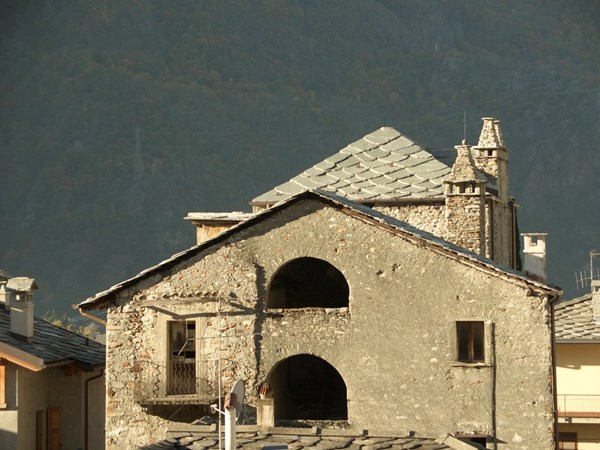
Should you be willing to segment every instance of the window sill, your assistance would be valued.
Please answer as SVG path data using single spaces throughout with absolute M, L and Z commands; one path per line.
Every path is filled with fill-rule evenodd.
M 0 409 L 7 409 L 8 406 L 7 403 L 0 403 Z
M 466 362 L 453 362 L 449 365 L 452 367 L 474 368 L 488 368 L 492 367 L 492 364 L 490 364 L 483 362 L 468 363 Z

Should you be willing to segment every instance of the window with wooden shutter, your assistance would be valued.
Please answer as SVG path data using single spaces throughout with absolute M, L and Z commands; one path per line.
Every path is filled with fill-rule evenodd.
M 7 408 L 6 397 L 6 366 L 3 360 L 0 359 L 0 409 L 4 409 Z
M 47 427 L 46 425 L 47 432 L 46 436 L 47 438 L 47 450 L 62 450 L 62 436 L 61 432 L 62 426 L 62 419 L 61 408 L 47 408 Z

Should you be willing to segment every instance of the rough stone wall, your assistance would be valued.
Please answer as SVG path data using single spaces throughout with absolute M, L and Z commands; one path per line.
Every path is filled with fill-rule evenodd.
M 427 248 L 421 241 L 418 245 L 312 200 L 296 204 L 249 229 L 240 231 L 226 244 L 206 251 L 169 272 L 163 279 L 157 276 L 142 283 L 138 292 L 124 292 L 120 304 L 109 311 L 107 374 L 108 407 L 107 412 L 108 448 L 128 448 L 162 439 L 169 421 L 149 413 L 137 403 L 134 393 L 135 382 L 144 376 L 140 369 L 144 360 L 160 357 L 165 340 L 156 334 L 166 317 L 198 318 L 203 336 L 231 332 L 231 338 L 220 340 L 222 359 L 236 361 L 223 367 L 223 386 L 227 389 L 236 378 L 245 379 L 251 405 L 256 400 L 255 389 L 279 362 L 292 355 L 313 354 L 335 366 L 347 385 L 349 426 L 376 434 L 392 434 L 413 431 L 420 435 L 438 436 L 452 431 L 496 433 L 506 449 L 552 449 L 551 345 L 549 303 L 537 297 L 528 297 L 526 288 Z M 269 281 L 280 267 L 294 258 L 309 256 L 329 261 L 344 274 L 350 288 L 350 308 L 264 311 Z M 489 320 L 493 333 L 485 347 L 494 364 L 465 365 L 454 361 L 453 326 L 456 320 Z M 208 377 L 215 372 L 215 344 L 207 343 L 201 351 Z M 207 299 L 232 299 L 231 303 L 221 301 L 220 321 L 216 316 L 218 303 Z M 182 297 L 191 301 L 181 304 Z
M 446 234 L 446 221 L 444 215 L 445 207 L 443 201 L 429 204 L 425 203 L 417 204 L 403 204 L 395 206 L 375 206 L 373 209 L 407 223 L 419 229 L 441 237 Z
M 482 195 L 462 195 L 448 195 L 446 199 L 445 220 L 446 218 L 446 232 L 443 237 L 447 240 L 478 254 L 484 254 L 486 238 L 485 231 L 485 209 Z

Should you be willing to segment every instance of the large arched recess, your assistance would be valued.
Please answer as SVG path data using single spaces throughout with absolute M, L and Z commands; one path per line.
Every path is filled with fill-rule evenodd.
M 328 262 L 320 259 L 309 257 L 301 257 L 288 262 L 279 269 L 273 277 L 270 284 L 267 297 L 267 308 L 297 308 L 312 307 L 335 308 L 347 307 L 349 303 L 349 286 L 344 276 L 338 269 Z
M 347 420 L 347 391 L 345 382 L 337 370 L 326 361 L 316 356 L 305 354 L 301 354 L 284 359 L 276 365 L 266 379 L 273 391 L 275 407 L 275 420 Z

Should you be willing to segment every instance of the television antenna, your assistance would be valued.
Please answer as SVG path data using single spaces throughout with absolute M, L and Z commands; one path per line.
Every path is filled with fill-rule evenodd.
M 596 250 L 592 249 L 589 253 L 590 262 L 589 263 L 589 273 L 585 268 L 575 273 L 577 289 L 581 289 L 589 287 L 591 281 L 600 279 L 600 268 L 594 268 L 594 260 L 596 256 L 600 256 L 600 252 Z

